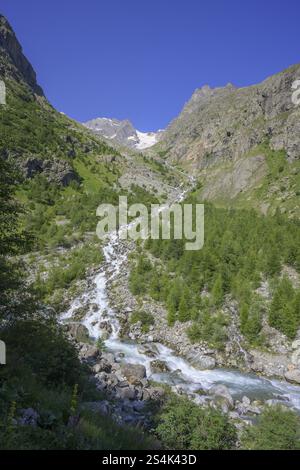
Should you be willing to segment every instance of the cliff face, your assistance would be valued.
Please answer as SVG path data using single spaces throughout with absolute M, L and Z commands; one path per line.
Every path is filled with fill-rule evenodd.
M 79 181 L 79 176 L 76 170 L 76 161 L 90 155 L 102 155 L 113 150 L 82 126 L 54 109 L 45 97 L 43 91 L 37 82 L 35 71 L 25 56 L 14 32 L 5 17 L 0 14 L 0 79 L 4 81 L 6 92 L 6 104 L 0 106 L 0 157 L 13 160 L 26 178 L 32 178 L 36 175 L 41 173 L 50 181 L 66 186 L 74 180 Z
M 223 88 L 212 89 L 207 86 L 196 90 L 178 117 L 168 127 L 162 138 L 163 149 L 170 149 L 167 155 L 170 160 L 178 161 L 196 170 L 218 163 L 222 160 L 235 161 L 255 146 L 267 139 L 270 143 L 270 147 L 275 150 L 284 149 L 287 154 L 287 158 L 292 161 L 300 157 L 300 107 L 292 103 L 292 83 L 300 77 L 300 66 L 299 64 L 267 79 L 259 85 L 243 88 L 237 88 L 230 84 Z
M 35 71 L 23 53 L 22 48 L 16 37 L 15 33 L 5 17 L 0 14 L 0 53 L 1 57 L 0 66 L 0 75 L 4 77 L 9 77 L 17 79 L 23 79 L 32 89 L 37 95 L 43 96 L 44 94 L 42 88 L 37 83 Z
M 192 173 L 198 176 L 202 184 L 201 198 L 226 201 L 238 198 L 250 201 L 250 205 L 259 205 L 264 212 L 282 202 L 289 201 L 287 210 L 296 211 L 296 197 L 300 187 L 299 174 L 300 144 L 300 106 L 295 105 L 292 100 L 293 89 L 292 85 L 300 76 L 300 65 L 298 64 L 265 80 L 261 84 L 243 88 L 237 88 L 230 84 L 223 88 L 211 89 L 208 85 L 196 90 L 177 118 L 168 126 L 159 143 L 153 150 L 158 150 L 168 161 L 178 163 Z

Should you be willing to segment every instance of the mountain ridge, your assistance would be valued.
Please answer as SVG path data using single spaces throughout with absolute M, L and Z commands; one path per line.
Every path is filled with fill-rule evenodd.
M 10 68 L 4 67 L 0 65 L 0 74 L 5 77 L 9 73 L 20 76 L 24 79 L 37 95 L 44 97 L 44 93 L 40 85 L 37 83 L 36 74 L 32 66 L 24 54 L 21 46 L 8 20 L 0 13 L 0 47 L 10 59 Z
M 158 154 L 171 164 L 180 166 L 198 178 L 202 188 L 199 192 L 199 198 L 227 204 L 239 203 L 255 207 L 264 212 L 269 211 L 274 212 L 281 202 L 285 202 L 283 209 L 295 214 L 299 214 L 297 194 L 300 186 L 299 176 L 300 148 L 300 107 L 292 102 L 293 84 L 300 76 L 300 64 L 296 64 L 270 77 L 259 84 L 248 87 L 238 88 L 230 84 L 216 89 L 205 86 L 195 91 L 178 116 L 169 124 L 159 142 L 149 150 L 150 155 Z M 285 192 L 279 189 L 285 187 Z
M 152 146 L 159 140 L 163 131 L 160 130 L 155 132 L 142 132 L 134 128 L 133 124 L 128 119 L 120 120 L 112 118 L 98 117 L 99 118 L 92 119 L 83 123 L 83 125 L 90 129 L 93 133 L 118 144 L 132 149 L 143 150 Z

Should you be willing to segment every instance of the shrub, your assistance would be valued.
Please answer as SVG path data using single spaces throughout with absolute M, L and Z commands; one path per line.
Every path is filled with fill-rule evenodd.
M 220 450 L 233 448 L 236 440 L 236 433 L 235 429 L 229 422 L 227 417 L 218 410 L 210 409 L 203 409 L 186 399 L 176 397 L 171 399 L 165 404 L 159 417 L 158 424 L 156 432 L 163 445 L 170 449 L 185 450 Z
M 226 330 L 227 320 L 223 313 L 218 313 L 214 315 L 209 312 L 205 312 L 200 315 L 199 319 L 195 322 L 193 324 L 187 331 L 188 336 L 192 342 L 205 341 L 211 346 L 221 350 L 223 349 L 227 339 L 227 335 Z
M 292 411 L 284 408 L 279 405 L 276 407 L 267 407 L 259 417 L 256 425 L 245 430 L 242 436 L 241 442 L 244 449 L 253 450 L 293 450 L 300 449 L 300 419 L 298 415 Z
M 130 323 L 134 324 L 138 322 L 141 322 L 142 326 L 142 330 L 145 334 L 149 331 L 149 327 L 154 324 L 154 318 L 152 314 L 148 312 L 142 311 L 133 311 L 130 318 Z

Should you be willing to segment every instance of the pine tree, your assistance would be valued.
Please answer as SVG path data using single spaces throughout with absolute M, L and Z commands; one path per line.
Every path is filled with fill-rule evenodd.
M 241 331 L 244 335 L 246 329 L 247 321 L 248 323 L 249 311 L 249 306 L 248 304 L 244 302 L 241 306 L 240 309 L 240 325 Z
M 222 303 L 224 295 L 223 287 L 223 283 L 222 276 L 219 274 L 218 274 L 213 285 L 213 287 L 211 293 L 211 303 L 216 306 L 220 306 Z
M 281 259 L 278 248 L 275 246 L 271 246 L 267 254 L 266 271 L 267 274 L 271 276 L 275 276 L 275 275 L 280 273 L 281 267 Z
M 169 326 L 171 326 L 175 323 L 176 319 L 176 310 L 175 306 L 173 302 L 168 301 L 167 304 L 167 309 L 168 311 L 167 318 Z
M 168 295 L 166 304 L 167 306 L 168 315 L 167 317 L 169 325 L 173 325 L 176 320 L 178 305 L 179 301 L 178 300 L 178 293 L 175 285 L 173 285 L 173 286 L 170 290 Z
M 294 338 L 299 327 L 299 322 L 300 318 L 299 307 L 300 302 L 296 293 L 291 283 L 287 277 L 284 277 L 279 283 L 274 293 L 269 312 L 269 321 L 270 325 L 281 331 L 290 338 Z
M 184 290 L 179 303 L 178 316 L 179 321 L 184 322 L 188 321 L 190 318 L 189 306 L 188 299 L 188 294 L 187 290 Z

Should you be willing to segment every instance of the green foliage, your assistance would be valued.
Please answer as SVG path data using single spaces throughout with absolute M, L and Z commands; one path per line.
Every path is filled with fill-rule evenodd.
M 142 256 L 138 258 L 137 263 L 135 267 L 131 272 L 130 276 L 129 281 L 130 288 L 133 294 L 137 295 L 141 294 L 145 292 L 146 286 L 150 282 L 150 278 L 152 270 L 152 265 L 150 261 Z
M 40 320 L 27 319 L 22 321 L 17 321 L 6 330 L 2 328 L 1 337 L 5 342 L 7 347 L 8 363 L 17 370 L 22 367 L 22 374 L 27 368 L 37 374 L 41 382 L 58 385 L 63 383 L 68 384 L 74 384 L 80 373 L 81 368 L 76 350 L 72 344 L 67 340 L 66 336 L 61 327 L 57 324 L 55 320 L 46 319 Z M 7 366 L 3 370 L 3 376 L 7 376 L 11 372 L 11 368 Z
M 293 411 L 279 407 L 267 407 L 259 417 L 257 423 L 252 427 L 247 428 L 244 432 L 241 439 L 242 447 L 249 450 L 295 450 L 300 449 L 300 420 L 298 415 Z
M 67 289 L 76 281 L 85 278 L 87 268 L 99 266 L 103 259 L 102 251 L 99 244 L 87 243 L 64 254 L 52 265 L 48 269 L 48 274 L 46 278 L 39 273 L 34 283 L 34 289 L 39 298 L 48 303 L 52 303 L 55 298 L 55 293 L 59 292 L 63 289 Z M 54 302 L 55 306 L 59 307 L 60 298 L 58 298 L 57 302 Z
M 290 220 L 278 213 L 274 217 L 258 215 L 254 210 L 237 210 L 216 208 L 207 203 L 205 207 L 205 242 L 203 248 L 197 251 L 188 251 L 184 249 L 185 240 L 146 240 L 144 247 L 158 260 L 149 264 L 146 272 L 136 266 L 131 270 L 130 285 L 133 294 L 149 293 L 154 299 L 165 303 L 168 314 L 168 321 L 171 326 L 176 320 L 182 321 L 197 320 L 198 311 L 209 310 L 209 314 L 203 314 L 201 320 L 194 325 L 189 333 L 194 341 L 202 339 L 214 333 L 210 318 L 221 308 L 225 298 L 229 295 L 238 302 L 241 330 L 249 343 L 258 346 L 263 344 L 264 339 L 261 333 L 263 315 L 266 308 L 262 299 L 253 294 L 263 278 L 267 278 L 275 283 L 279 276 L 283 264 L 289 264 L 300 272 L 300 227 L 297 221 Z M 286 306 L 282 309 L 277 306 L 271 306 L 270 320 L 271 324 L 292 338 L 300 325 L 299 302 L 298 293 L 284 295 L 282 288 L 276 298 L 281 296 Z M 226 337 L 224 325 L 217 323 L 214 342 L 221 348 L 221 343 Z M 204 305 L 203 290 L 208 291 L 209 305 Z M 193 197 L 185 202 L 195 202 Z
M 59 187 L 53 183 L 49 183 L 44 176 L 39 175 L 31 180 L 25 182 L 22 187 L 18 192 L 19 197 L 23 199 L 27 211 L 23 219 L 23 224 L 25 228 L 35 235 L 36 247 L 41 250 L 50 249 L 57 247 L 62 247 L 69 248 L 80 241 L 83 240 L 86 232 L 95 232 L 97 224 L 96 209 L 103 202 L 108 203 L 117 204 L 118 200 L 118 193 L 104 184 L 99 182 L 97 191 L 90 190 L 89 180 L 83 180 L 82 185 L 76 188 L 72 187 L 64 188 Z
M 40 97 L 36 98 L 32 91 L 25 83 L 7 78 L 6 82 L 7 96 L 7 102 L 6 106 L 1 106 L 0 111 L 0 132 L 1 138 L 0 151 L 0 155 L 5 156 L 9 155 L 16 156 L 24 155 L 52 159 L 54 155 L 58 158 L 71 160 L 76 155 L 83 155 L 88 151 L 92 151 L 99 154 L 107 153 L 111 153 L 112 149 L 83 129 L 76 123 L 57 111 L 48 104 L 46 100 Z
M 151 313 L 140 310 L 139 311 L 135 311 L 131 313 L 130 319 L 130 323 L 133 324 L 138 323 L 136 322 L 141 322 L 142 326 L 142 331 L 146 334 L 149 330 L 150 326 L 154 324 L 154 318 L 152 314 Z
M 189 320 L 190 318 L 189 305 L 189 292 L 187 288 L 186 287 L 181 295 L 178 307 L 178 318 L 180 322 L 184 322 Z
M 11 164 L 0 157 L 0 321 L 6 319 L 23 314 L 24 307 L 24 303 L 27 303 L 27 311 L 32 306 L 30 293 L 23 288 L 24 278 L 22 264 L 11 256 L 21 254 L 31 246 L 32 238 L 22 227 L 20 221 L 20 216 L 23 212 L 23 208 L 17 201 L 15 197 L 16 188 L 19 181 L 17 172 Z M 18 288 L 18 296 L 12 295 Z
M 236 433 L 235 429 L 229 422 L 227 417 L 219 411 L 212 409 L 203 409 L 188 400 L 176 397 L 171 399 L 164 405 L 160 414 L 156 431 L 159 438 L 168 449 L 185 450 L 223 450 L 233 448 L 236 440 Z
M 281 331 L 292 339 L 296 336 L 300 323 L 300 290 L 296 291 L 287 277 L 284 277 L 278 284 L 275 290 L 269 312 L 269 324 Z
M 96 345 L 99 350 L 99 351 L 104 352 L 106 351 L 106 347 L 105 342 L 103 339 L 104 338 L 99 337 L 96 342 Z
M 222 305 L 224 293 L 223 288 L 223 282 L 221 274 L 217 274 L 216 278 L 212 287 L 211 294 L 211 303 L 216 306 L 218 306 Z
M 209 311 L 205 311 L 199 315 L 198 320 L 195 322 L 193 324 L 187 331 L 188 336 L 192 342 L 197 342 L 204 341 L 212 347 L 222 350 L 228 337 L 227 338 L 226 328 L 228 321 L 224 314 L 220 312 L 213 314 Z
M 62 328 L 57 325 L 55 321 L 36 319 L 16 322 L 1 332 L 1 337 L 7 344 L 7 365 L 0 369 L 0 449 L 128 449 L 151 448 L 152 442 L 142 431 L 119 426 L 109 417 L 103 417 L 84 411 L 81 404 L 85 401 L 102 400 L 102 396 L 88 379 L 87 370 L 80 362 L 74 345 L 68 341 Z M 38 414 L 37 426 L 15 424 L 15 420 L 21 416 L 24 408 L 33 408 Z M 74 417 L 74 424 L 70 427 L 70 416 Z
M 75 384 L 73 388 L 72 396 L 71 399 L 70 410 L 70 414 L 71 416 L 75 415 L 76 412 L 78 407 L 78 384 Z

